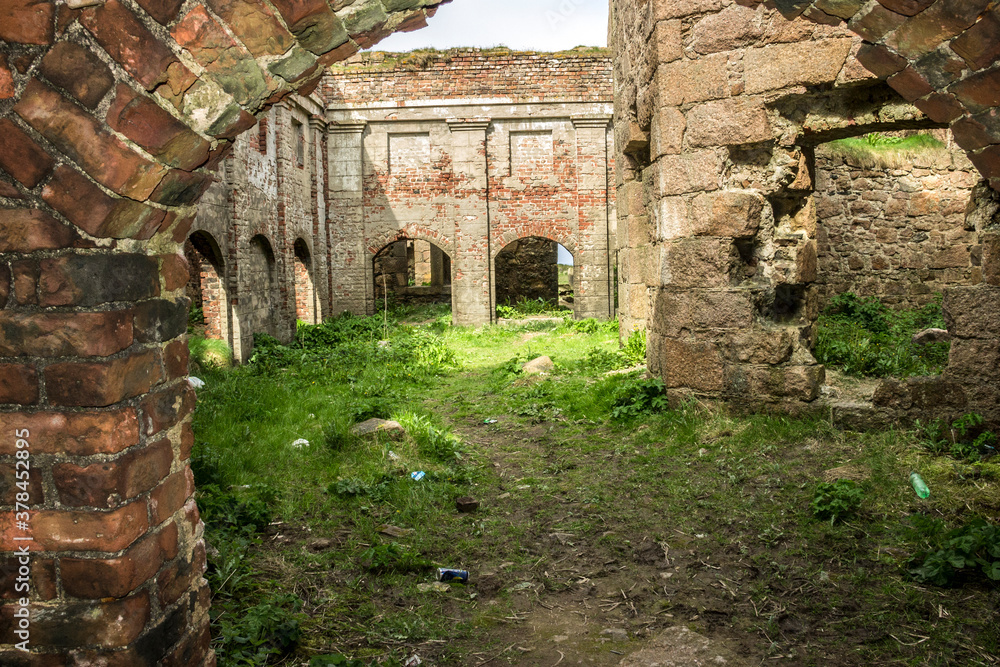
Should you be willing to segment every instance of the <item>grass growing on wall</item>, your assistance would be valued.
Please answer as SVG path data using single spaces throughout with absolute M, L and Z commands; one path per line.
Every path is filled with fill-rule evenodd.
M 832 141 L 823 146 L 830 154 L 842 157 L 851 163 L 863 168 L 894 168 L 902 166 L 923 155 L 947 150 L 945 144 L 928 134 L 916 134 L 905 137 L 895 137 L 880 133 L 870 133 L 865 135 Z

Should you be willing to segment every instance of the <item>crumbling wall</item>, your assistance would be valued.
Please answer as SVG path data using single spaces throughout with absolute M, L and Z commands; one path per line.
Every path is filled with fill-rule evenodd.
M 320 99 L 316 97 L 294 97 L 263 114 L 254 130 L 236 139 L 231 153 L 218 168 L 191 227 L 191 234 L 208 233 L 220 244 L 227 269 L 226 290 L 230 303 L 232 326 L 224 337 L 231 346 L 237 360 L 246 360 L 251 353 L 253 332 L 265 332 L 287 342 L 294 334 L 298 312 L 312 312 L 313 321 L 330 312 L 328 259 L 328 227 L 325 215 L 326 152 L 325 147 L 325 123 L 315 117 L 323 110 Z M 262 287 L 261 250 L 249 241 L 258 236 L 266 240 L 272 266 L 272 283 L 266 296 L 255 292 Z M 298 279 L 295 243 L 303 244 L 311 265 L 307 280 Z M 305 301 L 313 302 L 307 311 Z
M 1000 189 L 995 113 L 996 69 L 996 10 L 988 0 L 848 3 L 802 0 L 749 1 L 712 0 L 614 0 L 610 35 L 615 49 L 617 182 L 622 217 L 619 268 L 622 333 L 648 325 L 648 365 L 677 396 L 695 393 L 748 405 L 800 412 L 817 399 L 825 373 L 810 354 L 818 305 L 818 232 L 811 151 L 829 140 L 870 132 L 948 126 L 982 176 Z M 971 404 L 971 396 L 992 417 L 1000 416 L 997 389 L 982 384 L 980 371 L 954 354 L 938 405 Z M 974 303 L 979 313 L 995 311 L 996 288 L 979 285 L 949 287 L 945 296 L 946 313 Z M 933 406 L 915 398 L 928 392 L 910 395 L 907 410 Z M 985 268 L 991 251 L 983 242 L 982 259 Z
M 923 306 L 949 286 L 974 284 L 981 279 L 979 239 L 975 229 L 965 223 L 972 189 L 980 177 L 965 154 L 952 143 L 951 147 L 926 151 L 888 166 L 868 165 L 819 146 L 815 158 L 818 267 L 817 282 L 820 309 L 834 295 L 850 291 L 863 296 L 876 296 L 889 306 Z M 939 129 L 933 134 L 951 144 L 950 133 Z
M 360 54 L 330 69 L 335 76 L 325 78 L 321 84 L 326 98 L 348 105 L 390 104 L 395 101 L 479 99 L 516 102 L 602 100 L 612 100 L 612 64 L 608 49 L 585 47 L 558 53 L 519 52 L 501 47 L 494 49 L 456 49 L 398 54 L 377 52 Z
M 322 89 L 328 100 L 333 139 L 330 195 L 335 216 L 348 224 L 333 230 L 332 253 L 341 287 L 335 291 L 337 306 L 370 313 L 376 306 L 370 264 L 358 258 L 374 255 L 388 244 L 403 238 L 431 242 L 451 257 L 453 317 L 458 324 L 481 324 L 492 320 L 496 304 L 497 256 L 509 243 L 531 236 L 557 241 L 575 253 L 579 277 L 575 308 L 578 317 L 608 317 L 614 313 L 610 268 L 615 248 L 614 202 L 608 179 L 612 156 L 610 122 L 610 58 L 601 50 L 579 50 L 557 54 L 462 50 L 412 55 L 370 54 L 350 60 L 323 80 Z M 361 285 L 365 285 L 365 301 L 356 298 Z

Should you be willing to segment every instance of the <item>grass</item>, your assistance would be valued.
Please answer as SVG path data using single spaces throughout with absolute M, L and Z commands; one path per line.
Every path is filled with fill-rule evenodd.
M 572 313 L 572 309 L 562 307 L 553 301 L 549 301 L 540 297 L 536 299 L 522 298 L 515 302 L 497 305 L 497 316 L 506 319 L 523 319 L 529 317 L 545 316 L 556 317 L 569 317 Z
M 692 402 L 673 409 L 653 404 L 640 372 L 608 372 L 632 361 L 617 343 L 617 327 L 593 321 L 532 322 L 477 329 L 440 327 L 441 314 L 409 311 L 404 319 L 425 324 L 408 327 L 394 311 L 384 345 L 381 317 L 339 319 L 320 327 L 302 327 L 297 344 L 284 348 L 262 337 L 252 364 L 229 370 L 209 370 L 199 397 L 193 462 L 210 550 L 214 641 L 221 665 L 291 665 L 343 655 L 361 664 L 400 664 L 414 654 L 440 665 L 576 663 L 616 665 L 623 653 L 637 649 L 664 627 L 683 624 L 752 660 L 807 665 L 992 665 L 1000 648 L 995 616 L 1000 597 L 995 582 L 973 575 L 948 588 L 916 582 L 908 572 L 910 557 L 949 542 L 945 532 L 1000 511 L 1000 465 L 977 461 L 975 474 L 956 474 L 957 462 L 923 447 L 917 433 L 890 429 L 866 434 L 837 431 L 824 421 L 764 416 L 737 418 Z M 835 522 L 815 517 L 812 503 L 831 469 L 856 481 L 848 508 Z M 402 440 L 362 440 L 350 435 L 350 425 L 370 415 L 395 417 L 408 428 Z M 470 584 L 433 589 L 435 566 L 470 569 Z M 556 362 L 550 375 L 524 376 L 520 364 L 543 353 Z M 920 471 L 933 493 L 921 501 L 908 486 L 909 471 Z M 604 628 L 624 628 L 631 640 L 607 645 L 596 639 Z M 454 499 L 468 494 L 482 503 L 475 514 L 457 513 Z M 926 535 L 913 523 L 926 515 L 941 522 L 937 535 Z M 637 410 L 612 416 L 616 406 L 637 404 Z
M 928 134 L 915 134 L 905 137 L 895 137 L 879 133 L 871 133 L 858 137 L 854 137 L 837 140 L 825 144 L 825 148 L 829 153 L 841 157 L 862 168 L 897 168 L 908 164 L 916 157 L 946 150 L 945 144 Z
M 850 292 L 833 297 L 817 322 L 817 341 L 814 353 L 818 361 L 853 376 L 896 377 L 939 374 L 947 364 L 950 343 L 944 342 L 917 345 L 912 342 L 912 335 L 925 328 L 945 328 L 939 295 L 936 301 L 921 308 L 893 310 L 885 306 L 875 298 L 860 298 Z
M 217 368 L 227 368 L 231 366 L 233 361 L 233 354 L 227 343 L 221 340 L 208 338 L 198 335 L 191 335 L 188 342 L 191 355 L 192 367 L 197 370 L 208 367 Z

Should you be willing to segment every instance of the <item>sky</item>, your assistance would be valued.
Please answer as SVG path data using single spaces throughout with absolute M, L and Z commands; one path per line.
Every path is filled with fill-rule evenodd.
M 406 51 L 422 48 L 446 49 L 456 47 L 491 47 L 502 45 L 518 50 L 557 51 L 571 49 L 577 46 L 606 46 L 608 10 L 608 0 L 454 0 L 448 4 L 442 5 L 435 16 L 428 21 L 428 27 L 413 32 L 394 34 L 376 45 L 373 50 L 390 51 Z

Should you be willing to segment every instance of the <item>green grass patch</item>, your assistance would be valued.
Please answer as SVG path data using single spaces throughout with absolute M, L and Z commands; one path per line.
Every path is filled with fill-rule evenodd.
M 232 351 L 226 342 L 218 339 L 207 338 L 197 335 L 189 335 L 188 343 L 193 370 L 198 371 L 204 368 L 227 368 L 231 366 L 233 361 L 233 355 Z
M 521 298 L 514 303 L 501 304 L 497 305 L 497 316 L 506 319 L 523 319 L 529 317 L 547 316 L 556 317 L 566 317 L 572 314 L 572 310 L 558 305 L 555 301 L 546 300 L 540 297 L 536 299 Z
M 853 137 L 832 141 L 824 145 L 824 149 L 830 153 L 841 157 L 862 168 L 896 168 L 904 165 L 919 157 L 948 150 L 945 144 L 928 134 L 916 134 L 906 137 L 895 137 L 879 133 L 872 133 L 857 137 Z
M 946 342 L 917 345 L 912 342 L 912 334 L 927 328 L 945 328 L 940 297 L 932 303 L 917 309 L 892 310 L 875 298 L 861 298 L 850 292 L 833 297 L 817 322 L 817 341 L 814 353 L 818 361 L 854 376 L 899 377 L 939 374 L 947 364 L 950 344 Z
M 417 653 L 426 665 L 549 664 L 621 660 L 593 638 L 608 626 L 628 629 L 631 651 L 663 628 L 681 624 L 708 635 L 724 624 L 736 649 L 755 663 L 792 654 L 797 664 L 984 665 L 1000 646 L 994 611 L 999 600 L 990 517 L 999 511 L 1000 469 L 989 461 L 963 462 L 931 452 L 918 431 L 840 432 L 823 420 L 761 415 L 739 418 L 694 401 L 670 409 L 658 382 L 634 373 L 609 373 L 609 367 L 640 358 L 640 337 L 620 348 L 617 324 L 592 321 L 525 322 L 475 329 L 437 326 L 441 313 L 415 310 L 370 318 L 337 318 L 316 327 L 302 327 L 290 346 L 260 336 L 252 362 L 238 368 L 207 371 L 195 418 L 194 469 L 209 548 L 209 578 L 213 591 L 213 641 L 221 665 L 402 664 Z M 371 414 L 395 418 L 407 429 L 404 438 L 352 436 L 351 426 Z M 433 586 L 437 566 L 471 570 L 469 585 Z M 556 366 L 548 375 L 524 375 L 520 366 L 538 355 L 550 355 Z M 932 489 L 928 500 L 917 498 L 906 479 L 917 469 Z M 455 500 L 467 495 L 481 502 L 477 512 L 459 513 Z M 550 650 L 556 633 L 575 637 Z M 919 527 L 923 517 L 934 518 L 936 528 Z M 852 482 L 827 477 L 840 469 Z

